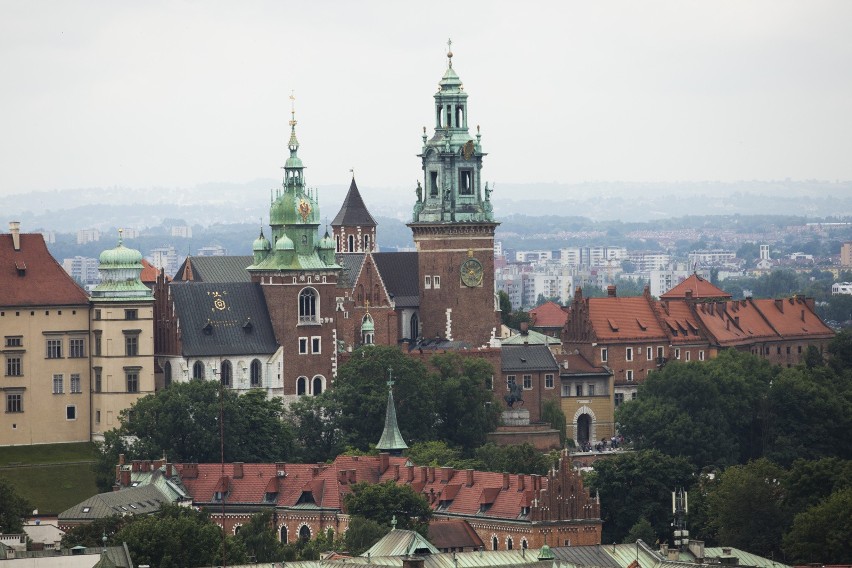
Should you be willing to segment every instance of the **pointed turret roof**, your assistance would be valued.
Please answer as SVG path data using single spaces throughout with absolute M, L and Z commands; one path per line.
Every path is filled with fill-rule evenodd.
M 402 436 L 398 426 L 395 409 L 392 390 L 393 381 L 389 379 L 388 384 L 389 389 L 384 430 L 376 447 L 381 451 L 387 451 L 394 455 L 399 455 L 401 451 L 408 448 Z
M 355 181 L 353 177 L 347 194 L 340 210 L 335 217 L 331 224 L 333 226 L 377 226 L 376 222 L 367 209 L 361 196 Z

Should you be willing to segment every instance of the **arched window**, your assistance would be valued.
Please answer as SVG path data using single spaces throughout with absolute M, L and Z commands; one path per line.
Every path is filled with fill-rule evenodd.
M 370 236 L 368 235 L 363 235 L 363 248 L 364 252 L 366 252 L 370 250 Z
M 240 532 L 242 525 L 236 525 L 234 528 L 234 535 L 236 535 Z
M 335 237 L 336 241 L 336 252 L 340 253 L 341 251 L 341 239 L 340 235 L 338 235 Z
M 172 369 L 171 364 L 168 360 L 164 366 L 164 384 L 167 389 L 172 383 Z
M 261 364 L 258 359 L 254 359 L 251 363 L 250 370 L 250 385 L 253 387 L 257 387 L 261 385 L 261 380 L 262 376 L 261 371 Z
M 507 550 L 512 550 L 513 548 L 513 541 L 512 537 L 508 537 L 507 540 Z
M 528 542 L 526 538 L 523 538 L 522 541 L 522 549 L 527 549 L 528 547 Z
M 204 364 L 200 361 L 196 361 L 193 366 L 192 378 L 196 380 L 203 380 L 205 376 Z
M 363 305 L 364 301 L 364 288 L 362 284 L 358 285 L 357 299 L 358 305 Z
M 411 317 L 409 328 L 409 339 L 413 341 L 419 337 L 419 318 L 417 313 L 413 313 Z
M 228 359 L 222 362 L 220 373 L 220 379 L 223 386 L 230 387 L 232 383 L 232 364 Z
M 299 324 L 310 323 L 319 323 L 318 310 L 318 296 L 316 291 L 312 288 L 304 288 L 299 295 Z
M 310 528 L 306 525 L 302 525 L 299 530 L 299 538 L 303 541 L 307 541 L 310 539 L 311 533 Z
M 324 381 L 324 377 L 318 375 L 313 378 L 312 385 L 312 395 L 316 396 L 322 393 L 323 389 Z
M 374 284 L 372 303 L 375 307 L 376 306 L 380 305 L 380 288 L 378 284 Z
M 496 536 L 492 536 L 492 550 L 498 550 L 498 537 Z
M 354 252 L 355 246 L 355 244 L 354 235 L 349 235 L 348 238 L 347 242 L 348 246 L 347 252 Z
M 296 387 L 297 392 L 296 394 L 300 396 L 305 395 L 307 390 L 307 377 L 298 377 Z
M 280 540 L 281 542 L 286 544 L 288 541 L 288 533 L 287 528 L 286 526 L 282 526 L 280 530 Z

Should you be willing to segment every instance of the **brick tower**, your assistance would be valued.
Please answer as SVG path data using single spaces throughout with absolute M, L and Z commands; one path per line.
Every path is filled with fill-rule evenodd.
M 438 337 L 470 343 L 473 347 L 492 344 L 499 325 L 499 316 L 495 300 L 493 250 L 495 229 L 498 224 L 493 218 L 489 187 L 485 182 L 483 195 L 481 173 L 483 154 L 480 144 L 481 137 L 478 127 L 475 140 L 468 131 L 467 95 L 452 65 L 453 53 L 448 51 L 448 66 L 435 96 L 435 131 L 430 139 L 424 126 L 421 157 L 424 176 L 423 183 L 418 182 L 412 221 L 408 225 L 412 230 L 419 260 L 421 336 L 428 339 Z

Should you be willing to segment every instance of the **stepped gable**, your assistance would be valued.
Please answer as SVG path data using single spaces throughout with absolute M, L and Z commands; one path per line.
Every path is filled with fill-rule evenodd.
M 667 292 L 661 295 L 660 299 L 706 298 L 731 299 L 732 295 L 722 290 L 697 274 L 694 273 L 685 280 Z
M 545 327 L 562 328 L 567 321 L 569 315 L 567 310 L 555 302 L 549 301 L 529 311 L 530 321 L 530 325 L 536 327 Z
M 239 282 L 251 282 L 250 273 L 246 269 L 253 261 L 253 256 L 197 256 L 195 257 L 187 257 L 174 276 L 173 282 L 184 282 L 188 281 L 214 283 Z
M 792 297 L 784 299 L 756 299 L 752 301 L 756 307 L 776 332 L 785 339 L 800 337 L 809 339 L 822 338 L 832 338 L 836 334 L 813 312 L 813 300 L 796 297 Z
M 616 297 L 614 287 L 610 286 L 610 295 L 604 297 L 587 299 L 589 321 L 598 340 L 602 342 L 635 341 L 654 341 L 667 339 L 666 334 L 657 320 L 650 302 L 645 296 L 627 297 Z
M 725 347 L 751 343 L 756 340 L 772 340 L 777 339 L 778 335 L 751 299 L 729 301 L 705 302 L 695 305 L 694 313 L 717 345 Z
M 0 289 L 2 293 L 0 305 L 11 307 L 46 306 L 67 306 L 88 305 L 89 297 L 85 292 L 51 255 L 41 234 L 17 234 L 0 234 Z
M 395 306 L 399 308 L 419 306 L 420 301 L 418 252 L 387 252 L 385 253 L 373 253 L 372 256 L 376 267 L 389 294 L 393 295 Z
M 357 185 L 353 177 L 348 191 L 340 210 L 334 218 L 331 224 L 334 227 L 345 225 L 350 226 L 377 226 L 376 222 L 367 209 L 358 189 Z
M 274 353 L 278 348 L 263 293 L 258 284 L 247 282 L 225 283 L 187 282 L 171 288 L 175 312 L 180 322 L 182 352 L 184 356 L 194 357 L 205 356 Z

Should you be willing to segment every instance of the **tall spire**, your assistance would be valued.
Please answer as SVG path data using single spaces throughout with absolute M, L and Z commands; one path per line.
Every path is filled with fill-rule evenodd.
M 394 455 L 400 455 L 402 451 L 408 448 L 407 444 L 404 441 L 398 426 L 396 415 L 392 389 L 394 382 L 391 374 L 392 370 L 388 369 L 389 374 L 388 387 L 388 399 L 386 411 L 385 424 L 382 435 L 376 447 L 381 451 L 386 451 Z
M 291 156 L 295 156 L 298 149 L 299 145 L 296 135 L 295 127 L 297 123 L 295 116 L 295 98 L 294 93 L 292 90 L 290 97 L 291 103 L 291 120 L 288 122 L 291 127 L 291 134 L 288 146 L 291 153 Z

